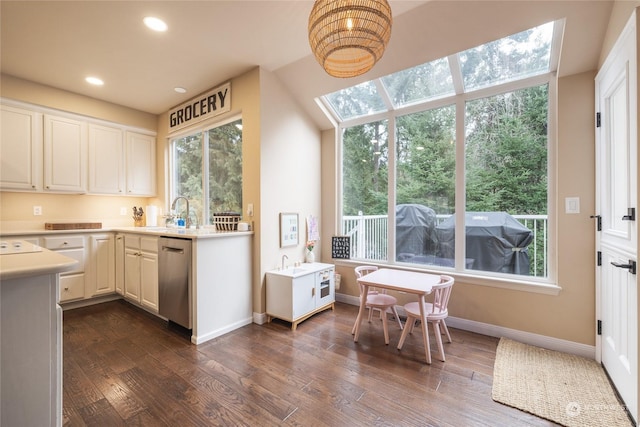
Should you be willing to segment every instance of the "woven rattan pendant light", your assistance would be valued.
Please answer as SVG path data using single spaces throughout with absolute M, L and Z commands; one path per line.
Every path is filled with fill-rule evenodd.
M 392 12 L 387 0 L 316 0 L 309 17 L 308 29 L 310 46 L 317 60 L 329 75 L 342 78 L 354 77 L 365 73 L 370 70 L 382 56 L 390 38 L 392 23 Z

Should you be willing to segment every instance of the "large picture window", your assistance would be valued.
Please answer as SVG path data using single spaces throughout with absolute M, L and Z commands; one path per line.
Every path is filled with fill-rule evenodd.
M 323 100 L 341 127 L 342 181 L 342 210 L 341 233 L 351 237 L 351 258 L 369 262 L 402 264 L 416 268 L 443 269 L 483 275 L 523 276 L 545 282 L 551 280 L 548 255 L 551 242 L 549 218 L 549 187 L 554 184 L 548 168 L 551 140 L 549 136 L 550 104 L 555 88 L 554 60 L 551 56 L 554 28 L 562 23 L 550 23 L 463 52 L 328 95 Z
M 196 218 L 199 224 L 212 224 L 213 213 L 242 212 L 242 120 L 238 119 L 231 122 L 197 131 L 185 136 L 174 138 L 170 140 L 171 166 L 171 200 L 181 195 L 190 200 L 191 219 L 194 224 Z M 183 217 L 188 213 L 181 211 L 174 214 Z

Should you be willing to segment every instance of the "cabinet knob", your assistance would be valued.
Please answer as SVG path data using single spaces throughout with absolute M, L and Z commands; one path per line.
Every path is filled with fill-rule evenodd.
M 64 246 L 68 245 L 68 243 L 66 240 L 64 243 L 63 241 L 63 245 L 66 245 Z
M 69 291 L 69 287 L 65 287 L 64 289 L 65 291 Z
M 34 185 L 32 185 L 32 188 L 34 189 L 37 187 Z

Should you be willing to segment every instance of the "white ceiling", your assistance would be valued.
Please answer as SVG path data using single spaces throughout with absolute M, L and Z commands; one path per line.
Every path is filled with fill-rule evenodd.
M 559 72 L 568 75 L 596 69 L 612 5 L 611 1 L 572 0 L 538 1 L 411 1 L 389 0 L 395 17 L 392 37 L 384 57 L 369 74 L 353 79 L 337 79 L 327 76 L 311 54 L 307 37 L 307 20 L 314 1 L 307 0 L 163 1 L 2 1 L 0 5 L 1 23 L 0 44 L 2 73 L 158 115 L 199 94 L 257 66 L 274 73 L 322 129 L 328 127 L 328 123 L 314 102 L 314 97 L 376 77 L 434 59 L 556 19 L 567 19 Z M 168 22 L 169 30 L 165 33 L 154 33 L 143 26 L 142 19 L 150 14 Z M 98 76 L 106 82 L 102 87 L 91 86 L 83 80 L 88 75 Z M 178 94 L 172 89 L 177 86 L 187 87 L 188 93 Z

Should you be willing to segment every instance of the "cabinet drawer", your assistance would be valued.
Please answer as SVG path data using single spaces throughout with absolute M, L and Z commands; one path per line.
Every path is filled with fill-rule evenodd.
M 143 251 L 157 253 L 158 251 L 158 240 L 156 237 L 150 238 L 146 237 L 142 237 L 140 240 L 140 249 Z
M 60 237 L 44 237 L 44 247 L 51 250 L 54 250 L 70 248 L 84 248 L 84 236 L 62 236 Z
M 84 258 L 84 248 L 80 248 L 76 249 L 62 250 L 55 251 L 60 254 L 74 259 L 78 261 L 78 264 L 71 270 L 61 273 L 61 277 L 63 277 L 70 274 L 84 272 L 85 263 Z
M 124 236 L 125 242 L 125 247 L 130 248 L 139 249 L 140 247 L 140 237 L 137 235 L 126 235 Z
M 84 274 L 73 274 L 75 275 L 60 276 L 60 302 L 83 298 L 84 296 Z

